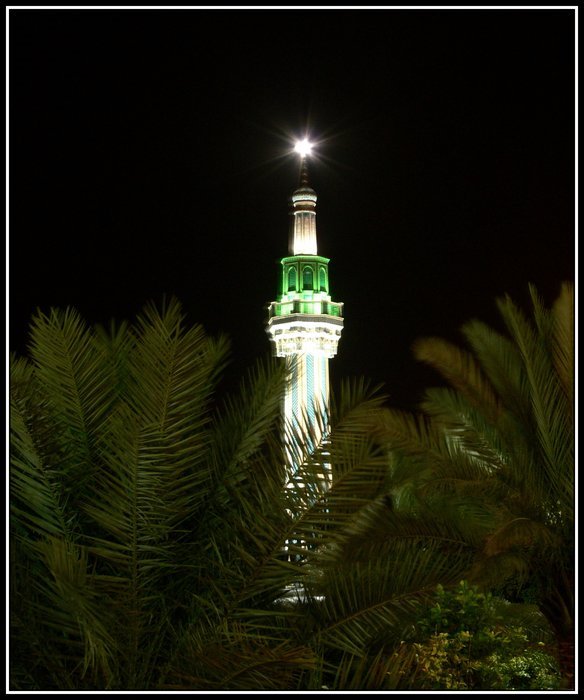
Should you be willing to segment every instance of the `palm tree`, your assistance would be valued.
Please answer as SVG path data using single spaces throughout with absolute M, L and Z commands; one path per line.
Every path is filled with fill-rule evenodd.
M 284 476 L 277 431 L 284 374 L 282 369 L 258 363 L 239 395 L 220 405 L 215 393 L 227 357 L 228 345 L 224 337 L 209 338 L 199 325 L 185 330 L 179 304 L 172 300 L 161 313 L 149 305 L 132 329 L 126 323 L 109 331 L 88 328 L 75 311 L 38 313 L 32 322 L 30 360 L 14 359 L 11 380 L 11 573 L 12 683 L 15 688 L 71 689 L 94 688 L 154 688 L 183 682 L 177 668 L 196 686 L 211 687 L 220 681 L 232 688 L 265 681 L 267 687 L 289 687 L 297 670 L 314 663 L 306 649 L 286 639 L 287 619 L 268 609 L 275 591 L 281 591 L 294 574 L 283 562 L 265 566 L 290 526 L 281 495 Z
M 461 329 L 470 347 L 470 352 L 436 337 L 418 341 L 414 348 L 417 358 L 438 370 L 451 386 L 427 390 L 419 416 L 393 410 L 386 411 L 382 433 L 395 452 L 394 483 L 390 490 L 392 510 L 413 515 L 411 537 L 419 536 L 425 550 L 440 540 L 438 530 L 445 526 L 451 531 L 451 546 L 473 554 L 471 566 L 454 564 L 455 572 L 521 600 L 535 601 L 555 632 L 566 685 L 573 682 L 574 588 L 574 315 L 573 286 L 565 283 L 551 309 L 546 309 L 533 285 L 529 287 L 534 311 L 530 320 L 508 296 L 496 302 L 509 335 L 504 335 L 475 319 Z M 388 523 L 378 537 L 399 537 L 401 524 Z
M 224 337 L 210 338 L 200 326 L 186 327 L 179 303 L 173 300 L 160 310 L 149 304 L 131 327 L 126 323 L 106 329 L 89 327 L 74 310 L 38 312 L 31 323 L 29 359 L 12 357 L 11 382 L 10 562 L 11 686 L 15 689 L 191 689 L 266 690 L 308 687 L 319 681 L 320 646 L 304 635 L 307 619 L 303 605 L 290 605 L 290 591 L 307 579 L 307 558 L 315 541 L 327 546 L 336 530 L 381 489 L 386 466 L 367 434 L 381 404 L 362 383 L 344 391 L 335 414 L 339 436 L 329 447 L 342 474 L 336 486 L 338 513 L 331 519 L 332 491 L 324 508 L 320 476 L 322 460 L 307 454 L 302 445 L 314 444 L 314 436 L 297 435 L 297 461 L 303 472 L 292 479 L 286 472 L 279 411 L 286 379 L 285 365 L 259 361 L 234 396 L 220 397 L 220 381 L 229 346 Z M 301 547 L 285 546 L 295 540 L 307 542 Z

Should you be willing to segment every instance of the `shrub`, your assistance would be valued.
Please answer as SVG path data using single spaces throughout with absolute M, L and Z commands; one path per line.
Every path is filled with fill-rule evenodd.
M 481 592 L 463 580 L 456 589 L 451 591 L 438 586 L 433 601 L 423 609 L 414 631 L 416 639 L 411 645 L 414 652 L 415 668 L 409 679 L 410 687 L 428 690 L 476 690 L 480 689 L 499 690 L 547 690 L 559 688 L 560 674 L 556 659 L 546 651 L 545 642 L 535 640 L 529 630 L 512 618 L 518 607 L 530 619 L 526 606 L 514 606 L 500 598 Z

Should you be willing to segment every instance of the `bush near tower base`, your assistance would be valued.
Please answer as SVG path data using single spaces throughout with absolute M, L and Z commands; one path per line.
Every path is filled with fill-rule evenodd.
M 406 685 L 412 689 L 433 690 L 552 690 L 560 688 L 560 672 L 556 659 L 548 651 L 550 636 L 541 626 L 542 620 L 525 606 L 514 606 L 499 598 L 479 592 L 478 588 L 461 581 L 457 589 L 445 590 L 440 584 L 436 589 L 433 603 L 425 608 L 416 626 L 416 633 L 420 640 L 412 643 L 416 661 L 415 670 Z M 531 622 L 531 631 L 515 619 L 509 619 L 509 612 L 514 608 L 514 616 L 523 609 L 524 624 Z M 539 629 L 533 630 L 533 622 L 538 623 Z

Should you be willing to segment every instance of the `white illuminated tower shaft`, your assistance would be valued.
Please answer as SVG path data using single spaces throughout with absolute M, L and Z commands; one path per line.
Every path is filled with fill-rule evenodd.
M 333 302 L 329 292 L 328 258 L 317 255 L 316 216 L 316 193 L 308 184 L 306 157 L 302 157 L 300 185 L 291 196 L 293 223 L 288 256 L 282 259 L 281 292 L 276 300 L 270 304 L 267 330 L 276 355 L 285 358 L 291 372 L 285 395 L 283 413 L 286 429 L 287 456 L 289 468 L 295 469 L 295 450 L 291 449 L 295 429 L 306 433 L 309 426 L 318 443 L 325 436 L 329 402 L 329 358 L 335 357 L 343 325 L 342 303 Z

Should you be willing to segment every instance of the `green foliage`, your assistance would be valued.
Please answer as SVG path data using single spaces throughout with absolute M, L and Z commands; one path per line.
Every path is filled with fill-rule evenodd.
M 510 618 L 509 603 L 484 593 L 462 580 L 457 588 L 449 591 L 438 585 L 433 602 L 424 608 L 415 628 L 415 636 L 419 641 L 412 642 L 416 663 L 411 675 L 406 682 L 407 686 L 427 690 L 546 690 L 560 688 L 560 672 L 555 658 L 546 651 L 544 642 L 531 640 L 527 629 Z
M 464 579 L 455 590 L 445 589 L 440 583 L 436 588 L 433 603 L 427 607 L 424 617 L 417 621 L 417 628 L 422 635 L 445 633 L 452 635 L 463 631 L 478 634 L 487 623 L 491 622 L 495 619 L 496 609 L 492 594 L 479 592 L 478 587 L 469 585 Z
M 419 415 L 388 409 L 381 429 L 402 475 L 402 484 L 392 487 L 395 507 L 415 513 L 421 535 L 427 542 L 427 520 L 441 517 L 461 534 L 461 540 L 473 548 L 473 563 L 468 569 L 458 568 L 456 575 L 502 592 L 516 602 L 535 602 L 551 624 L 559 642 L 572 639 L 574 624 L 574 588 L 575 502 L 574 479 L 574 286 L 566 283 L 550 309 L 545 307 L 534 286 L 530 286 L 532 312 L 528 317 L 508 296 L 496 302 L 508 334 L 501 333 L 474 319 L 461 328 L 469 348 L 460 348 L 439 338 L 420 339 L 413 348 L 417 358 L 437 370 L 451 386 L 427 390 Z
M 334 547 L 341 533 L 369 501 L 383 492 L 386 460 L 369 434 L 384 400 L 363 382 L 347 383 L 334 405 L 333 438 L 313 455 L 299 454 L 300 474 L 291 478 L 284 463 L 280 410 L 287 374 L 285 363 L 257 362 L 234 395 L 222 395 L 220 381 L 229 349 L 224 337 L 210 338 L 200 326 L 186 326 L 179 304 L 173 300 L 159 309 L 149 304 L 133 324 L 91 329 L 74 310 L 37 313 L 31 324 L 30 358 L 11 358 L 10 583 L 10 686 L 16 690 L 172 689 L 219 690 L 286 690 L 319 686 L 323 670 L 323 637 L 333 641 L 335 621 L 323 616 L 306 580 L 319 578 L 313 559 L 316 551 Z M 326 490 L 321 476 L 324 455 L 335 464 L 335 484 Z M 299 435 L 299 445 L 315 444 L 314 435 Z M 293 589 L 310 602 L 293 604 Z M 290 545 L 294 541 L 309 543 L 309 547 Z
M 494 653 L 483 661 L 480 667 L 481 677 L 481 684 L 483 688 L 522 690 L 556 690 L 560 688 L 560 675 L 558 665 L 553 656 L 543 651 L 527 647 L 517 654 L 508 653 L 504 656 Z
M 285 383 L 285 368 L 260 362 L 245 380 L 241 395 L 218 401 L 217 387 L 229 350 L 225 338 L 209 338 L 200 326 L 186 327 L 179 304 L 173 300 L 160 310 L 149 304 L 133 326 L 90 329 L 74 310 L 37 313 L 31 325 L 30 359 L 14 358 L 11 369 L 11 685 L 17 689 L 151 689 L 179 683 L 183 673 L 194 675 L 211 647 L 220 646 L 215 668 L 208 664 L 197 682 L 203 688 L 227 682 L 234 688 L 256 686 L 240 667 L 261 664 L 270 640 L 270 665 L 282 670 L 270 676 L 268 687 L 289 687 L 301 670 L 314 664 L 312 652 L 299 642 L 288 642 L 291 615 L 274 615 L 272 602 L 298 574 L 278 558 L 291 527 L 281 489 L 285 478 L 279 443 L 280 400 Z
M 515 600 L 533 600 L 558 632 L 573 629 L 573 453 L 571 293 L 567 286 L 551 310 L 545 310 L 534 293 L 534 319 L 529 322 L 508 299 L 500 305 L 512 337 L 508 338 L 475 321 L 464 327 L 472 352 L 433 341 L 417 344 L 418 356 L 442 370 L 454 389 L 429 390 L 420 416 L 384 408 L 384 397 L 364 382 L 346 382 L 332 402 L 329 439 L 310 453 L 315 434 L 297 435 L 297 474 L 290 475 L 284 462 L 280 409 L 286 378 L 285 363 L 259 362 L 232 396 L 221 394 L 221 378 L 229 354 L 226 339 L 209 337 L 200 326 L 187 327 L 178 303 L 146 307 L 134 324 L 90 329 L 73 310 L 37 313 L 31 325 L 30 358 L 11 358 L 10 567 L 11 687 L 16 690 L 168 689 L 173 690 L 389 690 L 415 688 L 555 688 L 556 676 L 542 615 L 482 592 L 492 588 Z M 332 465 L 333 483 L 323 481 L 322 463 Z M 455 588 L 461 579 L 482 583 L 481 592 L 468 584 Z

